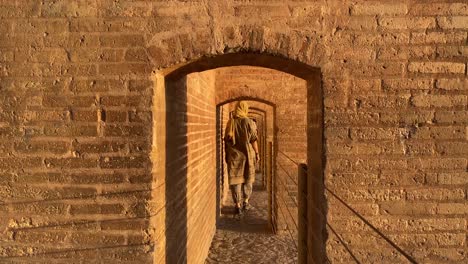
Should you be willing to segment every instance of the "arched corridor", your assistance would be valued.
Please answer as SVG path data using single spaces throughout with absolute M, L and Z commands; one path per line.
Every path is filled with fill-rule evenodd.
M 308 99 L 320 96 L 320 76 L 316 69 L 290 61 L 265 55 L 241 54 L 231 54 L 222 56 L 202 59 L 165 72 L 161 71 L 156 77 L 157 85 L 155 93 L 155 119 L 167 125 L 154 128 L 154 146 L 165 147 L 164 155 L 154 156 L 154 171 L 165 172 L 164 192 L 165 210 L 164 230 L 158 231 L 165 241 L 163 250 L 155 252 L 166 252 L 156 257 L 169 263 L 199 263 L 208 257 L 208 250 L 215 235 L 214 246 L 218 243 L 223 229 L 234 229 L 248 241 L 250 236 L 257 234 L 256 238 L 265 241 L 271 240 L 269 246 L 277 245 L 281 250 L 276 252 L 284 257 L 287 264 L 297 260 L 298 232 L 308 232 L 298 229 L 297 179 L 296 166 L 277 163 L 279 153 L 286 153 L 301 162 L 307 162 L 308 150 L 316 159 L 314 163 L 321 160 L 321 131 L 322 123 L 320 98 Z M 242 99 L 247 101 L 251 106 L 250 116 L 258 120 L 261 161 L 258 165 L 258 177 L 254 193 L 256 209 L 246 215 L 245 222 L 232 222 L 233 218 L 229 218 L 229 204 L 232 203 L 225 178 L 226 174 L 223 158 L 222 135 L 229 112 L 235 102 Z M 314 132 L 314 148 L 307 149 L 307 128 Z M 321 204 L 310 204 L 313 215 L 321 212 Z M 218 258 L 224 254 L 213 249 L 208 262 L 217 254 Z M 315 167 L 319 183 L 322 176 L 322 167 Z M 313 231 L 320 237 L 323 226 Z M 289 176 L 279 171 L 279 165 Z M 270 239 L 263 239 L 260 234 L 267 235 Z M 308 119 L 316 123 L 307 125 Z M 307 241 L 300 241 L 307 247 Z M 320 189 L 320 184 L 312 187 Z M 160 197 L 162 193 L 157 193 L 155 197 Z M 301 214 L 307 216 L 307 211 Z

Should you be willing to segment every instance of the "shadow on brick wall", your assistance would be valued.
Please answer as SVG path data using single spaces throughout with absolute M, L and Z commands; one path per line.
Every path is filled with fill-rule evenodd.
M 187 166 L 188 160 L 187 137 L 187 78 L 185 76 L 177 80 L 166 83 L 166 104 L 167 108 L 166 125 L 166 218 L 166 263 L 187 263 Z

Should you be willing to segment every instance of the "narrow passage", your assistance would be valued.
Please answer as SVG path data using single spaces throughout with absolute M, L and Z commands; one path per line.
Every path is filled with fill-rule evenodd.
M 250 202 L 255 208 L 245 213 L 243 217 L 239 218 L 234 215 L 234 204 L 231 197 L 227 199 L 228 203 L 222 210 L 222 215 L 218 224 L 217 230 L 212 243 L 206 264 L 217 263 L 253 263 L 257 264 L 264 263 L 279 263 L 283 264 L 292 263 L 297 263 L 297 252 L 291 237 L 286 234 L 279 234 L 275 235 L 272 231 L 268 223 L 268 196 L 267 191 L 261 186 L 261 174 L 257 174 L 254 186 L 254 191 Z

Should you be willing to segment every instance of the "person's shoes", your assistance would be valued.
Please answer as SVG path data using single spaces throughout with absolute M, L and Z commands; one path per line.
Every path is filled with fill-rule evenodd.
M 253 209 L 255 208 L 251 205 L 249 204 L 251 203 L 244 203 L 243 206 L 243 210 L 248 211 Z
M 235 207 L 235 214 L 241 216 L 243 215 L 244 211 L 242 207 Z

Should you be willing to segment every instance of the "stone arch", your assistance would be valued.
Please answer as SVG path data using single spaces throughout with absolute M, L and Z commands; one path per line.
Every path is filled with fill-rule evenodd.
M 310 257 L 317 262 L 322 262 L 325 255 L 324 241 L 325 219 L 325 205 L 323 177 L 323 164 L 324 160 L 322 147 L 323 143 L 323 100 L 320 68 L 312 66 L 312 57 L 305 56 L 301 58 L 295 56 L 287 57 L 300 45 L 292 44 L 286 39 L 292 39 L 284 34 L 273 34 L 269 32 L 268 36 L 274 36 L 270 39 L 262 35 L 261 45 L 256 46 L 254 41 L 242 43 L 235 49 L 227 48 L 227 43 L 223 50 L 217 52 L 214 44 L 199 44 L 194 40 L 195 45 L 189 45 L 189 50 L 179 54 L 172 54 L 169 45 L 150 44 L 147 49 L 155 68 L 159 69 L 155 75 L 156 89 L 154 104 L 162 103 L 159 107 L 166 107 L 167 102 L 162 102 L 161 98 L 165 96 L 164 91 L 167 84 L 191 73 L 205 71 L 222 67 L 246 65 L 268 68 L 284 72 L 305 80 L 307 84 L 307 131 L 308 145 L 307 149 L 308 177 L 313 179 L 308 182 L 307 190 L 315 195 L 310 197 L 307 218 L 308 223 L 313 229 L 308 230 L 308 241 L 303 241 L 309 249 Z M 164 113 L 164 108 L 155 109 L 156 116 L 153 126 L 158 128 L 158 122 L 166 119 L 158 119 L 157 113 Z M 157 139 L 153 141 L 153 145 L 167 145 L 162 142 L 157 143 Z M 311 52 L 305 52 L 297 50 L 296 54 L 311 54 Z M 153 168 L 153 171 L 166 171 L 160 168 Z M 313 50 L 312 46 L 306 45 L 307 50 Z M 161 160 L 153 161 L 154 164 L 161 164 Z M 172 38 L 181 38 L 181 35 L 177 35 Z M 164 150 L 157 153 L 166 153 L 166 148 Z M 250 40 L 256 39 L 251 35 Z M 187 35 L 193 37 L 195 33 Z M 245 95 L 247 99 L 250 95 Z
M 318 41 L 324 37 L 316 33 L 310 32 L 306 34 L 296 31 L 282 32 L 274 30 L 268 27 L 252 25 L 238 25 L 236 26 L 227 26 L 214 33 L 207 34 L 205 30 L 201 31 L 183 30 L 178 33 L 167 35 L 162 33 L 152 36 L 146 44 L 147 54 L 154 68 L 159 70 L 163 69 L 170 71 L 184 64 L 188 64 L 203 57 L 215 57 L 222 55 L 243 53 L 258 54 L 266 54 L 280 58 L 297 62 L 309 66 L 315 66 L 319 67 L 324 64 L 325 52 L 324 46 Z
M 239 96 L 227 99 L 220 102 L 217 102 L 217 106 L 219 106 L 233 102 L 243 100 L 252 101 L 256 101 L 270 106 L 274 108 L 275 106 L 276 108 L 276 104 L 266 99 L 252 96 L 244 95 L 240 96 Z

